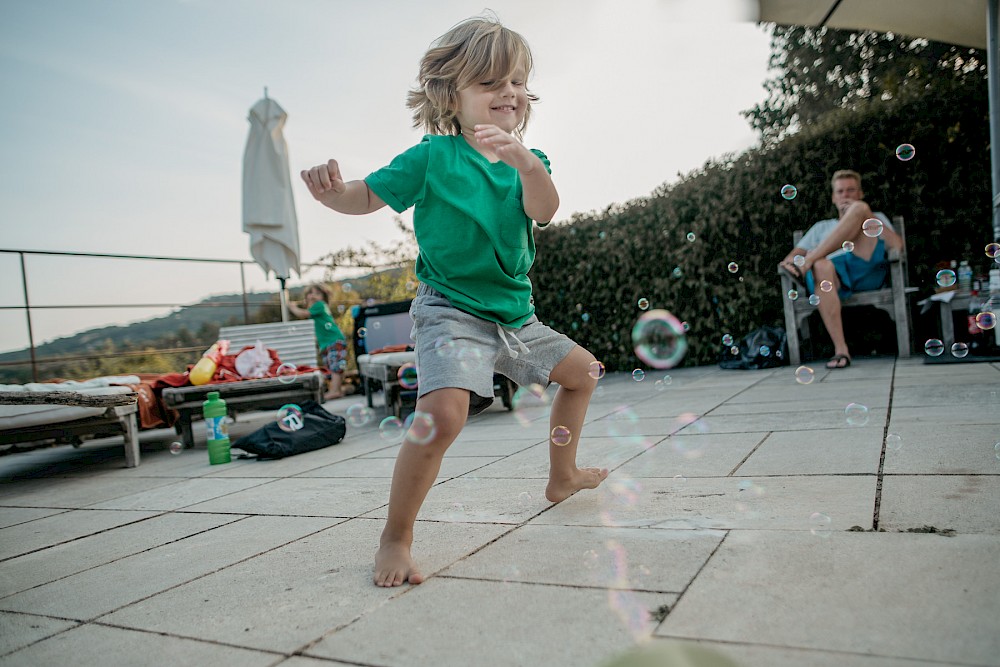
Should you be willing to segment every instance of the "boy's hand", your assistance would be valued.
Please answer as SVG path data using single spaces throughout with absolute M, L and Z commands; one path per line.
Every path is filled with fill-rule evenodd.
M 300 174 L 313 197 L 318 201 L 328 206 L 337 200 L 347 189 L 336 160 L 330 159 L 327 164 L 316 166 L 308 170 L 303 170 Z
M 541 165 L 541 161 L 512 135 L 494 125 L 474 125 L 476 140 L 485 147 L 493 151 L 500 160 L 524 174 L 529 174 Z

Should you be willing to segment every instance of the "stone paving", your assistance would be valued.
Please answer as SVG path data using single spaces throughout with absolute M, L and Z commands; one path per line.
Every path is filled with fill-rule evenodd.
M 604 377 L 591 405 L 579 452 L 579 464 L 608 466 L 613 472 L 603 486 L 552 506 L 543 496 L 547 467 L 547 418 L 542 408 L 518 416 L 496 406 L 471 421 L 451 449 L 418 519 L 414 553 L 428 579 L 424 584 L 383 590 L 371 584 L 372 558 L 384 520 L 396 444 L 382 440 L 374 422 L 350 429 L 342 444 L 279 461 L 236 460 L 210 467 L 204 446 L 171 455 L 171 430 L 143 432 L 142 466 L 126 469 L 119 438 L 0 457 L 0 665 L 171 665 L 563 666 L 598 666 L 635 647 L 700 647 L 745 666 L 1000 665 L 1000 404 L 1000 367 L 994 363 L 925 365 L 919 360 L 857 359 L 849 369 L 828 372 L 818 366 L 812 383 L 797 384 L 791 368 L 749 372 L 703 367 L 648 374 L 643 383 L 623 374 Z M 234 437 L 252 431 L 274 416 L 256 412 L 233 425 Z M 359 398 L 347 398 L 326 406 L 341 414 Z

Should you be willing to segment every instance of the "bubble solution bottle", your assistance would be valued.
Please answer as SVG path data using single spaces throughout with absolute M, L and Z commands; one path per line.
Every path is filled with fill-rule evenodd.
M 211 381 L 214 376 L 221 358 L 228 352 L 229 340 L 220 340 L 212 345 L 189 373 L 189 379 L 192 385 L 198 386 L 203 385 Z
M 207 443 L 210 465 L 229 463 L 231 459 L 230 441 L 228 436 L 227 411 L 226 402 L 220 398 L 219 392 L 214 391 L 207 393 L 207 400 L 203 402 L 203 414 L 207 432 Z
M 958 269 L 958 280 L 960 293 L 967 294 L 971 291 L 973 271 L 967 260 L 962 260 Z

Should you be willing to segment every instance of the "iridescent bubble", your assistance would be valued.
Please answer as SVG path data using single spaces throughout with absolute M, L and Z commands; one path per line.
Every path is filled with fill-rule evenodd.
M 992 330 L 996 325 L 996 317 L 994 313 L 990 311 L 984 311 L 977 314 L 975 320 L 978 327 L 983 330 Z
M 832 521 L 830 517 L 820 512 L 815 512 L 810 515 L 809 520 L 810 531 L 812 535 L 819 537 L 827 537 L 831 534 L 830 527 Z
M 797 194 L 797 188 L 793 185 L 789 184 L 785 184 L 780 191 L 782 197 L 786 200 L 791 200 L 795 198 Z
M 586 323 L 587 321 L 588 323 L 591 317 L 590 314 L 585 312 L 581 316 L 581 320 Z
M 634 411 L 629 406 L 618 406 L 613 412 L 608 419 L 604 420 L 603 419 L 608 435 L 615 438 L 635 438 L 639 436 L 638 417 Z
M 358 338 L 362 339 L 366 337 L 368 333 L 367 328 L 363 327 L 362 327 L 358 329 L 357 334 Z
M 550 435 L 550 439 L 553 444 L 560 447 L 568 445 L 572 440 L 572 434 L 569 428 L 559 425 L 552 429 Z
M 904 143 L 896 147 L 895 152 L 897 158 L 901 161 L 910 161 L 915 155 L 915 149 L 912 144 Z
M 349 293 L 353 291 L 353 287 L 351 283 L 350 282 L 342 284 L 342 289 L 345 293 Z
M 404 433 L 403 423 L 398 417 L 390 416 L 383 419 L 379 425 L 379 434 L 382 439 L 389 442 L 396 442 L 400 441 Z
M 674 482 L 677 483 L 683 483 L 687 481 L 687 478 L 682 475 L 678 474 L 673 477 Z
M 417 445 L 425 445 L 432 441 L 436 435 L 436 429 L 432 413 L 418 411 L 414 411 L 404 422 L 404 427 L 406 430 L 405 439 L 410 442 Z
M 588 374 L 591 378 L 599 380 L 604 377 L 606 370 L 605 365 L 600 361 L 596 360 L 591 362 L 589 366 Z
M 954 357 L 959 358 L 963 358 L 967 356 L 969 352 L 968 345 L 963 342 L 955 342 L 951 347 L 951 353 Z
M 741 353 L 738 347 L 734 345 L 730 348 L 730 352 L 733 356 L 737 356 Z
M 813 383 L 815 375 L 813 369 L 807 366 L 801 365 L 795 371 L 795 379 L 797 383 L 806 385 Z
M 631 333 L 634 350 L 638 358 L 648 365 L 658 369 L 671 368 L 677 365 L 683 358 L 687 350 L 688 346 L 681 322 L 666 310 L 657 309 L 644 312 L 636 322 Z
M 639 309 L 643 310 L 647 310 L 650 306 L 648 299 L 644 298 L 640 298 L 637 303 Z
M 734 341 L 732 334 L 727 333 L 722 336 L 722 344 L 725 346 L 731 346 Z
M 418 384 L 418 371 L 416 365 L 410 361 L 400 366 L 397 372 L 397 377 L 400 387 L 407 390 L 411 390 L 417 388 Z
M 277 410 L 276 421 L 280 429 L 286 432 L 293 432 L 302 429 L 304 425 L 304 421 L 301 408 L 297 405 L 293 404 L 286 404 Z
M 900 435 L 895 433 L 889 433 L 886 437 L 886 446 L 888 450 L 895 451 L 900 451 L 902 444 L 902 439 Z
M 878 218 L 871 218 L 864 221 L 862 228 L 863 233 L 868 237 L 873 238 L 880 236 L 883 230 L 883 224 Z
M 727 267 L 728 271 L 733 274 L 737 273 L 739 271 L 739 267 L 737 263 L 735 262 L 730 262 Z
M 678 266 L 673 269 L 672 274 L 674 278 L 681 278 L 683 274 L 683 273 L 680 267 Z
M 690 330 L 690 324 L 686 321 L 684 321 L 680 324 L 682 325 L 682 329 L 685 334 L 689 332 Z
M 950 269 L 945 269 L 937 272 L 936 277 L 937 285 L 943 287 L 950 287 L 956 283 L 956 272 Z
M 672 384 L 673 378 L 668 374 L 663 376 L 662 380 L 661 380 L 664 386 L 668 386 Z
M 418 284 L 413 281 L 408 281 L 405 285 L 406 292 L 407 291 L 412 291 L 416 290 Z
M 924 345 L 925 353 L 930 356 L 935 357 L 940 356 L 944 351 L 944 346 L 941 340 L 933 338 L 927 340 Z
M 996 259 L 999 254 L 1000 256 L 1000 243 L 993 242 L 985 245 L 985 253 L 988 258 L 992 259 Z
M 696 239 L 696 235 L 692 232 L 688 232 L 686 236 L 687 240 L 690 242 L 694 242 Z
M 372 324 L 372 329 L 375 330 L 379 330 L 381 327 L 381 322 L 377 320 Z
M 995 453 L 997 459 L 1000 459 L 1000 442 L 998 442 L 994 445 L 994 449 Z
M 808 303 L 813 306 L 818 306 L 820 302 L 820 297 L 816 294 L 811 294 L 808 299 Z
M 850 426 L 866 426 L 869 420 L 869 409 L 863 405 L 855 403 L 849 403 L 845 409 L 845 414 L 847 422 Z
M 759 349 L 759 354 L 764 357 L 769 357 L 771 353 L 770 347 L 766 345 L 762 345 Z
M 328 322 L 324 324 L 324 328 L 328 331 L 332 331 L 333 327 L 333 323 L 329 322 Z
M 791 289 L 787 292 L 787 296 L 790 301 L 795 301 L 797 300 L 799 296 L 798 291 L 794 289 Z
M 531 494 L 525 491 L 520 493 L 518 497 L 519 501 L 523 504 L 529 504 L 533 501 Z
M 184 448 L 183 443 L 175 441 L 169 445 L 169 450 L 172 455 L 177 455 L 181 454 Z
M 632 377 L 634 381 L 639 382 L 643 381 L 645 378 L 645 372 L 641 369 L 635 369 L 632 373 Z
M 606 238 L 606 232 L 604 231 L 600 231 L 598 236 L 602 240 Z
M 474 373 L 482 371 L 486 363 L 481 349 L 477 347 L 460 347 L 457 351 L 457 356 L 460 366 L 464 371 Z
M 338 313 L 343 314 L 346 310 L 346 306 L 343 304 L 339 304 L 337 307 Z
M 519 387 L 512 398 L 512 407 L 516 418 L 521 425 L 526 427 L 546 414 L 549 403 L 549 399 L 544 388 L 539 384 L 531 384 L 531 385 Z
M 348 407 L 345 413 L 348 424 L 355 427 L 362 427 L 373 421 L 375 415 L 372 409 L 361 403 L 355 403 Z
M 446 336 L 441 336 L 436 339 L 433 346 L 435 355 L 442 358 L 456 358 L 458 355 L 458 346 L 454 339 Z
M 843 242 L 842 247 L 844 251 L 849 252 L 853 252 L 855 245 L 853 242 L 848 240 Z
M 827 280 L 820 281 L 820 290 L 824 292 L 829 292 L 833 290 L 833 285 L 831 281 Z
M 795 266 L 800 268 L 804 266 L 806 260 L 804 255 L 795 255 L 793 258 L 793 263 Z
M 283 363 L 277 368 L 275 373 L 280 383 L 287 384 L 294 382 L 297 375 L 297 368 L 295 364 L 287 363 Z

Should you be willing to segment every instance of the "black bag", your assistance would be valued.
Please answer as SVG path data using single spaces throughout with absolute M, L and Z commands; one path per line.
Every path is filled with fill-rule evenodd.
M 340 442 L 346 436 L 346 423 L 343 417 L 329 413 L 314 400 L 304 401 L 300 406 L 302 413 L 302 428 L 295 430 L 284 431 L 277 421 L 271 423 L 237 440 L 232 446 L 252 454 L 256 454 L 259 459 L 277 459 L 326 447 Z
M 724 369 L 734 369 L 751 370 L 773 368 L 789 364 L 788 357 L 787 335 L 783 328 L 765 325 L 749 333 L 736 345 L 738 349 L 737 355 L 732 353 L 732 346 L 724 346 L 721 352 L 719 366 Z

